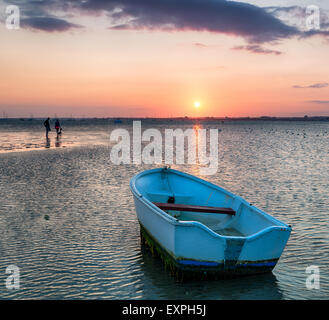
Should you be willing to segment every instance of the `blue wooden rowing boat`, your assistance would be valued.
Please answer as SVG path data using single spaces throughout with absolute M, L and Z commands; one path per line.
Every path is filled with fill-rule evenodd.
M 239 196 L 235 195 L 220 187 L 194 176 L 175 170 L 167 168 L 159 168 L 141 172 L 131 179 L 130 185 L 141 230 L 142 239 L 158 252 L 165 263 L 173 271 L 205 276 L 212 275 L 220 277 L 262 273 L 271 271 L 278 261 L 285 247 L 291 232 L 291 227 L 255 207 Z

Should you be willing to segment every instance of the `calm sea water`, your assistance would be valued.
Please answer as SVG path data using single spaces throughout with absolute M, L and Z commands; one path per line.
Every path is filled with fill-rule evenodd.
M 329 299 L 329 205 L 329 122 L 267 122 L 254 121 L 201 124 L 204 128 L 220 128 L 219 163 L 218 173 L 204 178 L 237 194 L 277 218 L 293 226 L 293 231 L 286 247 L 273 273 L 230 280 L 178 282 L 165 270 L 161 261 L 153 256 L 140 243 L 139 227 L 129 187 L 129 179 L 139 171 L 153 167 L 144 165 L 139 166 L 131 165 L 117 166 L 111 163 L 109 155 L 110 150 L 109 135 L 114 128 L 133 128 L 130 120 L 117 125 L 108 120 L 67 120 L 63 122 L 63 137 L 57 141 L 53 130 L 50 135 L 50 141 L 45 141 L 42 121 L 1 120 L 0 128 L 0 299 L 283 299 Z M 20 269 L 20 289 L 8 290 L 5 285 L 6 277 L 6 267 L 13 264 Z M 305 284 L 307 277 L 306 268 L 312 264 L 320 268 L 320 289 L 307 289 Z M 142 129 L 189 128 L 194 124 L 149 121 L 142 124 Z M 198 175 L 198 166 L 174 166 L 174 168 Z

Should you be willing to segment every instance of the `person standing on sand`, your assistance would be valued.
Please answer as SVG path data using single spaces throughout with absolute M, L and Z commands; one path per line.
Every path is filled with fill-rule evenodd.
M 57 132 L 57 136 L 58 138 L 61 133 L 62 129 L 60 123 L 58 119 L 57 118 L 55 124 L 56 134 Z
M 48 139 L 48 134 L 50 130 L 51 132 L 50 123 L 50 118 L 48 117 L 46 121 L 45 119 L 44 125 L 46 129 L 46 139 Z

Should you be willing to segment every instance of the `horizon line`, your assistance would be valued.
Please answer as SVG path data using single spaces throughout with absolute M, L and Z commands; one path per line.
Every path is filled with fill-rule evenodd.
M 124 120 L 143 119 L 166 120 L 171 119 L 176 120 L 174 119 L 183 120 L 235 120 L 248 119 L 257 120 L 257 119 L 261 120 L 288 119 L 304 119 L 325 118 L 329 119 L 329 115 L 306 115 L 302 116 L 248 116 L 228 117 L 230 116 L 220 117 L 209 116 L 201 117 L 182 116 L 172 117 L 147 117 L 149 116 L 141 117 L 136 117 L 126 116 L 122 117 L 114 116 L 107 117 L 87 116 L 89 117 L 83 116 L 82 117 L 76 116 L 70 116 L 48 117 L 51 119 L 99 119 Z M 8 116 L 6 117 L 0 117 L 0 120 L 6 120 L 10 119 L 17 120 L 37 120 L 47 118 L 47 116 L 25 117 L 12 117 Z

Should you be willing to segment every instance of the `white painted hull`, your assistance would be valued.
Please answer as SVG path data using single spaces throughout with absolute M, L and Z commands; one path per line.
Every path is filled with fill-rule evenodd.
M 234 195 L 219 187 L 197 178 L 175 170 L 154 169 L 142 172 L 133 178 L 130 184 L 134 199 L 138 219 L 143 229 L 150 237 L 175 263 L 178 268 L 189 270 L 211 271 L 228 274 L 239 274 L 264 272 L 273 269 L 282 253 L 290 235 L 291 227 L 277 220 L 258 209 L 252 206 L 240 197 Z M 226 215 L 220 216 L 196 214 L 191 217 L 186 213 L 179 213 L 181 217 L 175 218 L 173 213 L 167 213 L 155 206 L 152 202 L 163 201 L 173 193 L 178 202 L 195 204 L 195 201 L 204 202 L 211 192 L 216 196 L 212 196 L 211 205 L 229 206 L 238 212 L 232 218 Z M 218 218 L 218 226 L 232 226 L 244 233 L 238 236 L 222 234 L 231 228 L 216 229 L 210 224 Z M 163 174 L 168 175 L 171 187 L 166 189 L 160 180 Z M 197 196 L 191 197 L 191 190 L 196 190 Z M 255 226 L 245 226 L 246 223 L 251 223 Z M 207 222 L 203 216 L 207 216 Z

